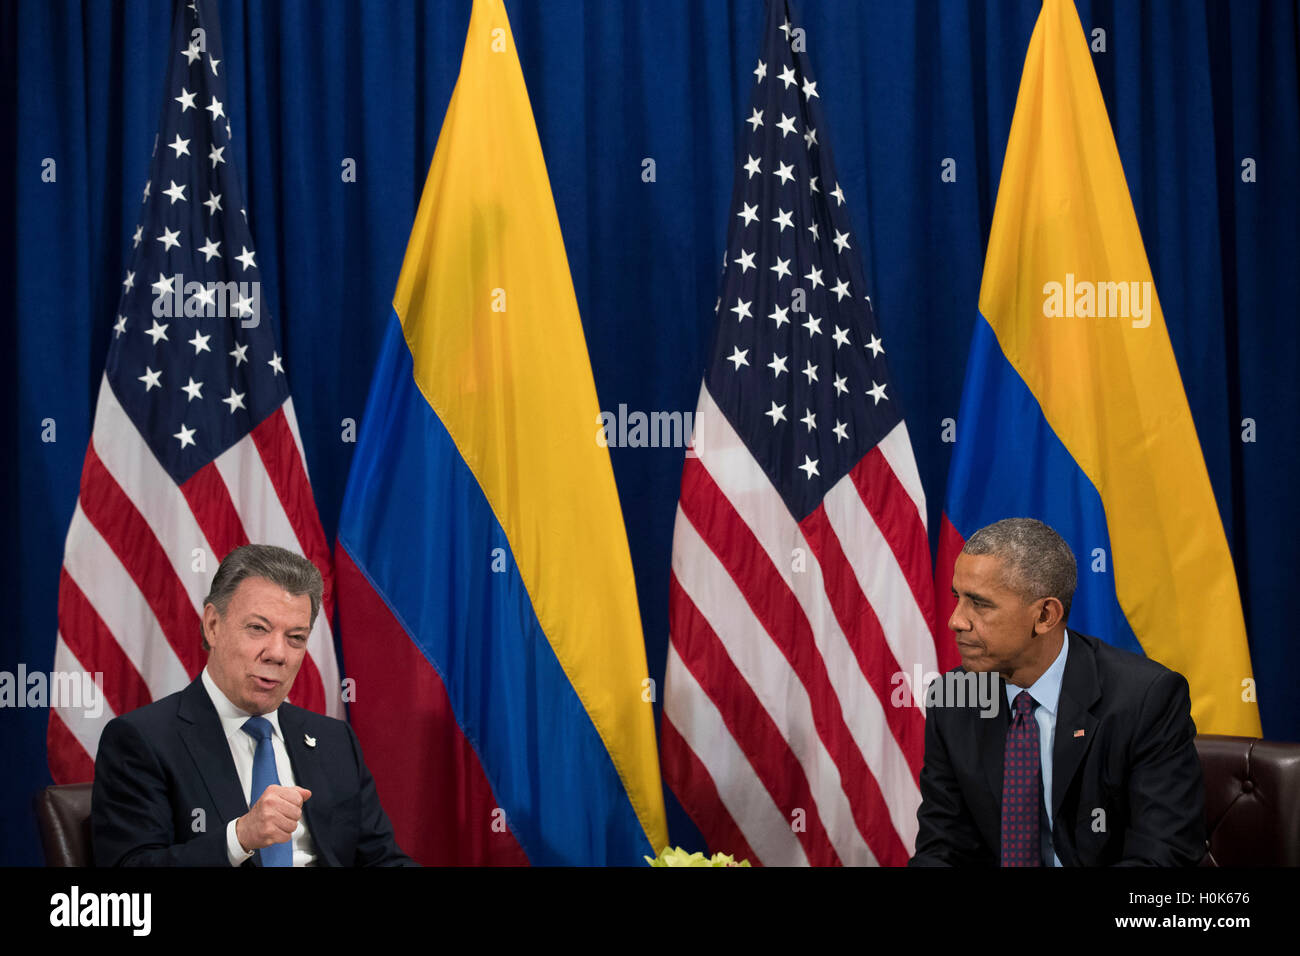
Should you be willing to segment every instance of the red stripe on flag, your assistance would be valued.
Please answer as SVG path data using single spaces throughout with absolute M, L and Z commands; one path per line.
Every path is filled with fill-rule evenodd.
M 218 560 L 222 560 L 235 548 L 250 542 L 224 479 L 214 462 L 209 463 L 193 475 L 180 487 L 204 535 L 215 552 Z M 304 658 L 288 699 L 295 705 L 322 714 L 326 713 L 326 694 L 319 668 L 309 653 Z M 330 580 L 327 564 L 322 571 L 325 587 L 329 588 Z M 319 614 L 330 616 L 329 606 L 323 599 Z
M 861 671 L 880 703 L 891 732 L 898 743 L 914 777 L 918 781 L 924 753 L 924 716 L 920 709 L 910 706 L 892 706 L 891 698 L 901 669 L 885 638 L 883 630 L 872 606 L 866 597 L 829 522 L 823 503 L 799 524 L 822 570 L 823 582 L 832 609 L 858 661 Z
M 781 650 L 807 691 L 816 730 L 841 775 L 844 791 L 863 839 L 881 865 L 904 865 L 909 855 L 891 821 L 888 807 L 879 786 L 849 730 L 803 609 L 753 534 L 698 459 L 685 459 L 680 507 L 736 583 L 768 635 Z
M 292 704 L 320 714 L 326 714 L 325 688 L 318 667 L 310 654 L 305 654 L 290 694 Z M 329 692 L 334 693 L 340 692 L 339 688 L 334 688 Z M 320 613 L 324 613 L 323 606 Z
M 248 544 L 249 540 L 226 485 L 215 463 L 210 462 L 179 486 L 201 530 L 215 554 L 218 563 L 237 547 Z
M 349 676 L 355 680 L 356 696 L 350 715 L 383 804 L 391 819 L 398 844 L 412 858 L 427 865 L 526 865 L 530 861 L 510 830 L 500 828 L 499 806 L 479 759 L 457 723 L 441 679 L 341 544 L 336 551 L 340 593 L 339 620 L 342 633 L 349 636 L 346 653 Z
M 324 596 L 322 611 L 328 620 L 333 617 L 334 604 L 332 562 L 304 466 L 282 406 L 252 430 L 251 435 L 273 486 L 306 557 L 318 566 L 324 579 Z
M 929 539 L 915 504 L 877 445 L 848 473 L 864 505 L 887 542 L 937 643 L 943 633 L 937 623 L 933 598 L 934 585 L 930 562 Z
M 124 714 L 152 701 L 152 695 L 136 667 L 84 594 L 66 570 L 61 570 L 58 600 L 58 620 L 60 633 L 69 650 L 87 673 L 103 673 L 101 685 L 105 700 L 114 714 Z
M 936 617 L 946 630 L 956 606 L 956 598 L 951 594 L 952 576 L 956 558 L 966 541 L 952 524 L 945 511 L 941 516 L 936 561 L 935 579 Z M 946 639 L 936 642 L 939 672 L 947 672 L 960 664 L 960 654 L 950 631 L 945 630 Z
M 690 818 L 706 839 L 709 851 L 729 853 L 738 860 L 749 860 L 754 867 L 762 865 L 721 800 L 711 775 L 665 714 L 660 729 L 661 762 L 665 780 Z
M 47 728 L 47 758 L 52 778 L 56 784 L 62 785 L 92 781 L 94 776 L 94 761 L 69 729 L 58 712 L 52 710 Z
M 201 618 L 196 612 L 171 560 L 145 520 L 98 457 L 92 441 L 88 446 L 81 479 L 80 502 L 86 517 L 100 534 L 135 582 L 180 662 L 190 677 L 196 676 L 203 666 L 201 647 Z M 177 557 L 189 561 L 189 554 Z
M 670 575 L 670 633 L 679 657 L 717 708 L 736 742 L 784 817 L 789 820 L 796 809 L 807 810 L 807 829 L 797 834 L 811 865 L 826 866 L 841 864 L 819 815 L 804 771 L 783 735 L 730 658 L 724 645 L 681 587 L 676 575 Z

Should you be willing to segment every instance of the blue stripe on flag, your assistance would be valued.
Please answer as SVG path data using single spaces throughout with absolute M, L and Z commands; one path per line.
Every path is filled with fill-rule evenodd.
M 1048 424 L 1036 399 L 1006 358 L 989 324 L 982 317 L 975 323 L 950 472 L 946 514 L 964 540 L 984 526 L 1006 517 L 1031 516 L 1048 523 L 1069 543 L 1078 563 L 1079 579 L 1068 622 L 1070 627 L 1136 653 L 1143 653 L 1116 597 L 1112 556 L 1104 509 L 1098 492 Z M 1093 571 L 1095 548 L 1104 549 L 1105 571 Z M 951 582 L 938 582 L 945 590 Z
M 394 312 L 377 365 L 342 511 L 339 538 L 442 679 L 461 729 L 477 753 L 518 841 L 534 865 L 640 863 L 642 854 L 654 855 L 608 753 L 542 631 L 504 533 L 474 477 L 444 427 L 415 384 L 411 356 Z

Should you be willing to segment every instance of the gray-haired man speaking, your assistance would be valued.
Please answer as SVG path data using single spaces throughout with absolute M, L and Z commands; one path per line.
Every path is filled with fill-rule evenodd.
M 97 752 L 92 808 L 94 854 L 97 865 L 299 866 L 413 865 L 397 845 L 354 734 L 346 723 L 284 703 L 297 675 L 322 598 L 322 575 L 307 559 L 274 545 L 248 545 L 234 550 L 221 562 L 203 609 L 202 642 L 209 655 L 206 668 L 187 688 L 111 721 L 102 734 Z
M 996 675 L 1001 687 L 996 714 L 980 709 L 976 701 L 933 700 L 927 713 L 916 852 L 909 865 L 1039 866 L 1150 865 L 1195 865 L 1205 852 L 1204 794 L 1186 679 L 1162 665 L 1065 628 L 1076 581 L 1076 562 L 1066 542 L 1048 526 L 1031 518 L 1001 520 L 973 534 L 956 560 L 951 589 L 958 602 L 950 621 L 965 672 Z

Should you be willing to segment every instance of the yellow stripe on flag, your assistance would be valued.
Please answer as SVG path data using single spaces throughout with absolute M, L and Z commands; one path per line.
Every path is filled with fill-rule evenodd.
M 1101 495 L 1113 552 L 1113 570 L 1119 602 L 1145 653 L 1186 676 L 1191 689 L 1193 715 L 1200 732 L 1259 736 L 1260 725 L 1239 594 L 1230 554 L 1160 306 L 1119 156 L 1080 21 L 1070 0 L 1046 0 L 1030 41 L 1004 163 L 980 295 L 980 306 L 1009 360 L 1037 398 L 1048 422 Z
M 416 382 L 475 476 L 508 539 L 540 625 L 609 753 L 652 848 L 663 848 L 667 837 L 651 705 L 643 695 L 648 673 L 630 555 L 608 452 L 595 442 L 598 402 L 558 218 L 510 25 L 501 0 L 475 0 L 460 75 L 449 104 L 393 300 L 414 360 Z

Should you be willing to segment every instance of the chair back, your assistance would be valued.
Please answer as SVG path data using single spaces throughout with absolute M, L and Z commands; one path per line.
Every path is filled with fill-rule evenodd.
M 80 867 L 93 865 L 91 826 L 91 798 L 93 784 L 88 782 L 68 785 L 53 785 L 40 792 L 35 799 L 37 819 L 47 866 Z
M 1208 848 L 1201 866 L 1249 867 L 1268 866 L 1300 866 L 1300 744 L 1236 736 L 1198 735 L 1195 742 L 1203 769 L 1206 795 L 1206 821 Z

